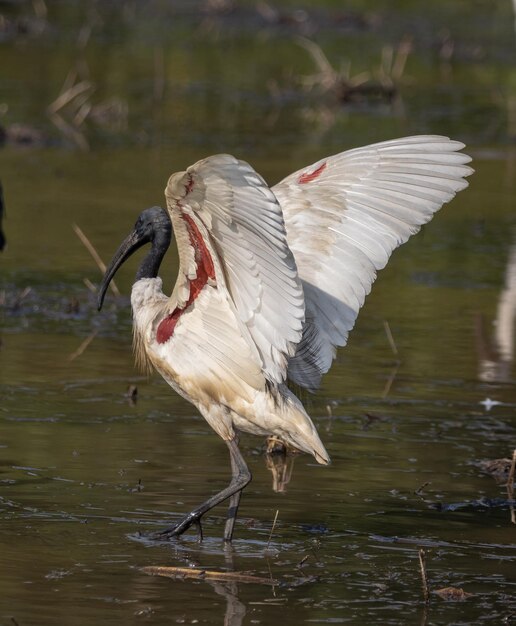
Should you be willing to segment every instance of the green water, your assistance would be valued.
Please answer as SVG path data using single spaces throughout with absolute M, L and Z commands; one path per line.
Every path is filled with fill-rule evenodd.
M 507 497 L 506 489 L 480 470 L 479 461 L 510 456 L 516 445 L 514 346 L 515 269 L 516 89 L 514 16 L 510 2 L 356 2 L 278 3 L 270 6 L 235 3 L 216 13 L 195 2 L 88 2 L 0 3 L 5 20 L 0 41 L 0 123 L 12 133 L 0 156 L 0 178 L 5 189 L 7 248 L 0 256 L 0 625 L 176 623 L 231 624 L 446 624 L 509 623 L 515 619 L 515 530 L 508 507 L 461 506 L 468 502 Z M 193 531 L 167 546 L 138 540 L 138 533 L 162 528 L 228 482 L 228 450 L 193 409 L 157 377 L 142 378 L 133 366 L 128 295 L 138 259 L 131 259 L 117 277 L 123 298 L 109 297 L 101 315 L 83 279 L 98 283 L 101 274 L 71 228 L 76 222 L 107 261 L 142 208 L 161 203 L 168 174 L 214 152 L 227 151 L 247 160 L 271 183 L 327 154 L 391 137 L 427 132 L 448 134 L 467 143 L 476 171 L 468 187 L 417 236 L 395 253 L 375 284 L 350 339 L 316 396 L 304 398 L 334 462 L 325 469 L 304 455 L 295 458 L 286 493 L 274 493 L 259 438 L 244 437 L 241 446 L 254 478 L 243 496 L 232 552 L 221 541 L 225 508 L 216 509 L 205 519 L 202 545 Z M 414 43 L 394 101 L 368 98 L 342 105 L 332 94 L 303 90 L 299 78 L 317 72 L 309 53 L 295 41 L 300 34 L 318 42 L 336 69 L 351 61 L 351 75 L 377 70 L 383 50 L 410 33 Z M 191 566 L 251 573 L 281 581 L 275 586 L 174 580 L 149 576 L 140 569 L 147 565 Z M 87 104 L 96 111 L 74 127 L 80 107 L 62 112 L 76 134 L 60 131 L 45 112 L 73 69 L 75 83 L 90 81 Z M 474 595 L 463 602 L 446 602 L 434 595 L 424 607 L 418 561 L 418 548 L 425 547 L 430 590 L 453 585 Z M 11 137 L 16 123 L 39 132 L 37 144 L 21 145 Z M 162 269 L 167 289 L 173 284 L 177 262 L 172 249 Z M 399 354 L 392 353 L 383 322 L 388 321 Z M 136 404 L 125 395 L 131 384 L 139 389 Z

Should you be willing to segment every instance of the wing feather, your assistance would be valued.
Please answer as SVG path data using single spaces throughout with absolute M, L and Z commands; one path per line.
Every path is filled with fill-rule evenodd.
M 235 311 L 236 318 L 241 324 L 242 335 L 258 356 L 264 374 L 271 382 L 282 383 L 286 376 L 288 358 L 294 354 L 301 337 L 304 318 L 304 296 L 293 255 L 287 244 L 284 221 L 277 199 L 260 176 L 246 163 L 228 155 L 216 155 L 195 163 L 185 172 L 173 175 L 169 181 L 166 192 L 170 208 L 190 214 L 204 234 L 208 246 L 216 261 L 215 268 L 217 287 L 225 292 Z
M 294 255 L 305 294 L 305 320 L 302 337 L 295 355 L 289 359 L 288 375 L 291 380 L 314 391 L 319 385 L 322 374 L 329 369 L 337 347 L 344 345 L 378 271 L 385 266 L 393 250 L 418 231 L 444 203 L 449 201 L 468 184 L 465 178 L 473 172 L 466 164 L 472 159 L 459 151 L 464 147 L 462 143 L 438 136 L 416 136 L 397 139 L 347 151 L 319 161 L 310 166 L 292 174 L 272 188 L 282 208 L 286 226 L 288 243 Z

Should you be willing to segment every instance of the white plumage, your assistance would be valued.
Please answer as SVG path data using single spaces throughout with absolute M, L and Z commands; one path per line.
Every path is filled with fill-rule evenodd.
M 312 454 L 322 464 L 330 460 L 312 422 L 298 399 L 286 388 L 286 378 L 313 391 L 319 387 L 321 376 L 329 369 L 337 347 L 344 345 L 379 269 L 384 268 L 392 251 L 420 229 L 443 204 L 468 185 L 464 178 L 472 173 L 468 156 L 460 152 L 464 144 L 438 136 L 414 136 L 353 149 L 322 160 L 290 175 L 271 189 L 250 165 L 226 154 L 209 157 L 170 177 L 165 191 L 167 207 L 177 241 L 179 257 L 179 275 L 170 299 L 163 295 L 157 271 L 134 282 L 132 297 L 136 345 L 176 391 L 192 402 L 220 436 L 229 443 L 233 469 L 246 466 L 233 448 L 238 431 L 277 436 L 290 446 Z M 166 534 L 181 534 L 192 522 L 185 519 Z M 241 488 L 224 494 L 237 507 Z M 233 527 L 228 518 L 225 539 L 230 540 Z
M 336 347 L 344 345 L 378 271 L 385 266 L 393 250 L 418 231 L 444 203 L 450 201 L 456 193 L 468 185 L 465 179 L 473 170 L 466 165 L 471 159 L 460 151 L 465 144 L 438 136 L 416 136 L 393 140 L 351 150 L 322 160 L 289 176 L 272 188 L 282 208 L 287 230 L 288 242 L 296 261 L 305 296 L 306 319 L 303 337 L 296 356 L 289 363 L 289 378 L 300 385 L 313 390 L 319 386 L 321 377 L 330 368 Z M 323 171 L 311 182 L 300 184 L 299 180 L 304 174 L 316 171 L 324 166 Z

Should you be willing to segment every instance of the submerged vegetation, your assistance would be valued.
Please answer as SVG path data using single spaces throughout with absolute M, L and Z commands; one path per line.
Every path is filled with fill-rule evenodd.
M 66 144 L 86 151 L 93 145 L 156 145 L 179 135 L 182 141 L 198 141 L 202 132 L 212 132 L 212 142 L 230 141 L 234 146 L 240 127 L 250 134 L 258 115 L 272 133 L 288 124 L 291 134 L 301 125 L 329 131 L 351 113 L 360 118 L 408 117 L 419 130 L 428 124 L 428 99 L 440 102 L 431 119 L 440 123 L 453 122 L 453 129 L 469 140 L 481 136 L 484 142 L 514 135 L 514 37 L 510 2 L 487 0 L 469 8 L 465 2 L 451 3 L 439 0 L 422 12 L 423 2 L 385 3 L 350 2 L 344 9 L 339 2 L 312 3 L 222 2 L 203 1 L 166 3 L 113 0 L 104 3 L 21 1 L 0 6 L 0 28 L 5 68 L 3 97 L 0 107 L 1 140 L 8 145 L 38 146 Z M 27 62 L 32 50 L 51 63 Z M 26 86 L 32 92 L 30 101 L 24 97 Z

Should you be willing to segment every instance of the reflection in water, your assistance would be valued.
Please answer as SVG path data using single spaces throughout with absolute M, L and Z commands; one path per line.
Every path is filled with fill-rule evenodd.
M 167 576 L 167 594 L 177 599 L 180 612 L 176 620 L 170 620 L 182 623 L 186 622 L 187 614 L 191 617 L 196 614 L 196 609 L 203 605 L 194 604 L 190 605 L 183 604 L 185 599 L 190 593 L 194 596 L 211 596 L 203 591 L 199 594 L 199 590 L 207 584 L 212 588 L 215 593 L 225 599 L 226 603 L 224 609 L 224 626 L 241 626 L 247 613 L 246 605 L 239 598 L 239 584 L 237 580 L 231 580 L 223 581 L 199 577 L 194 584 L 180 575 L 166 574 L 154 575 L 138 578 L 137 587 L 133 589 L 132 598 L 137 598 L 140 607 L 134 611 L 134 615 L 148 617 L 154 613 L 159 614 L 162 608 L 160 604 L 163 597 L 163 589 L 159 581 L 163 580 L 162 576 Z M 233 558 L 226 558 L 226 563 L 231 563 Z M 189 588 L 192 584 L 196 585 L 195 589 Z M 190 623 L 194 623 L 198 620 L 192 619 Z M 233 571 L 229 564 L 229 572 Z
M 516 306 L 516 244 L 513 244 L 510 250 L 505 272 L 505 285 L 500 294 L 496 313 L 494 341 L 492 343 L 488 340 L 483 317 L 479 314 L 476 320 L 476 340 L 479 359 L 479 379 L 486 382 L 510 382 L 512 378 L 511 373 L 514 356 L 514 329 Z
M 273 480 L 272 485 L 273 491 L 279 493 L 286 493 L 286 487 L 289 483 L 291 479 L 294 465 L 294 452 L 287 451 L 287 449 L 283 443 L 274 437 L 268 437 L 266 444 L 265 461 L 267 469 L 271 471 Z
M 218 595 L 223 596 L 226 600 L 226 608 L 224 620 L 224 626 L 239 626 L 241 625 L 246 614 L 246 607 L 240 600 L 238 596 L 238 584 L 235 582 L 227 582 L 223 583 L 219 582 L 210 582 L 210 584 Z

